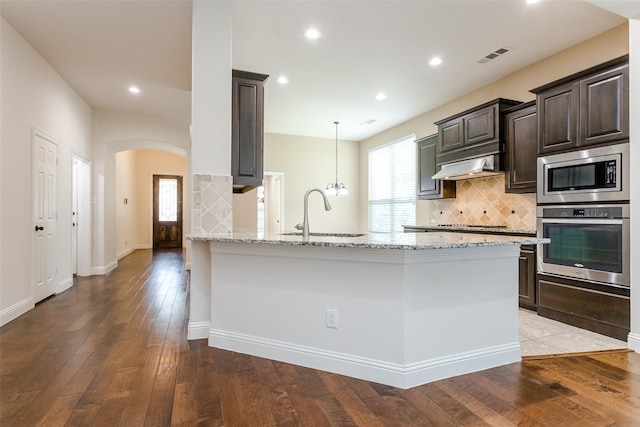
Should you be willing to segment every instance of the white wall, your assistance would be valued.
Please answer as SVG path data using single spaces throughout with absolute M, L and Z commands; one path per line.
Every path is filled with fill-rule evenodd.
M 153 175 L 174 175 L 183 177 L 183 248 L 186 242 L 185 235 L 190 232 L 191 224 L 190 181 L 187 176 L 187 162 L 185 157 L 175 154 L 154 150 L 136 150 L 136 184 L 137 190 L 135 194 L 137 201 L 137 212 L 136 227 L 137 233 L 135 242 L 138 248 L 151 248 L 153 244 L 152 228 L 153 224 Z
M 61 290 L 72 281 L 71 252 L 72 152 L 92 161 L 92 274 L 103 274 L 117 266 L 116 233 L 116 195 L 115 152 L 139 148 L 159 149 L 185 156 L 190 145 L 189 128 L 187 124 L 172 123 L 157 117 L 109 111 L 93 111 L 56 72 L 13 28 L 5 19 L 1 17 L 1 114 L 0 187 L 2 198 L 0 219 L 0 325 L 32 308 L 30 276 L 31 212 L 31 128 L 35 127 L 59 141 L 58 189 L 58 237 L 57 248 L 58 282 Z
M 174 175 L 183 177 L 183 248 L 186 244 L 185 234 L 191 229 L 190 202 L 190 180 L 185 178 L 187 171 L 187 162 L 185 157 L 176 154 L 155 150 L 129 150 L 116 153 L 116 219 L 116 242 L 117 258 L 119 259 L 137 249 L 153 248 L 153 175 Z M 127 197 L 127 204 L 123 202 Z
M 303 203 L 306 190 L 313 188 L 324 189 L 327 184 L 335 181 L 335 139 L 328 139 L 266 133 L 265 139 L 264 168 L 269 171 L 284 173 L 285 185 L 284 231 L 295 231 L 294 227 L 303 220 Z M 359 221 L 359 191 L 361 191 L 359 161 L 359 143 L 352 141 L 339 140 L 338 149 L 339 156 L 338 179 L 345 184 L 350 193 L 346 196 L 330 197 L 332 211 L 325 211 L 321 195 L 314 193 L 309 196 L 309 222 L 311 232 L 355 232 L 360 230 Z
M 244 193 L 238 194 L 233 194 L 233 227 L 234 231 L 245 232 L 256 232 L 257 228 L 257 188 Z
M 93 163 L 93 194 L 97 203 L 93 205 L 93 258 L 94 274 L 103 274 L 117 267 L 117 252 L 116 235 L 113 231 L 116 227 L 116 184 L 115 153 L 123 150 L 142 149 L 155 149 L 169 152 L 185 157 L 190 144 L 189 128 L 187 124 L 174 123 L 155 116 L 102 110 L 95 110 L 93 117 L 94 152 Z
M 137 237 L 137 215 L 138 209 L 136 193 L 137 188 L 136 175 L 136 160 L 137 154 L 135 150 L 128 150 L 119 152 L 115 154 L 116 185 L 115 189 L 116 193 L 116 241 L 117 259 L 122 258 L 136 249 Z
M 30 245 L 33 237 L 31 211 L 31 128 L 35 127 L 53 137 L 59 142 L 58 187 L 57 261 L 58 271 L 56 279 L 61 289 L 67 286 L 72 279 L 71 248 L 72 198 L 72 151 L 88 159 L 92 158 L 91 129 L 92 112 L 90 108 L 79 96 L 32 47 L 15 30 L 4 18 L 0 16 L 0 75 L 1 99 L 0 192 L 2 201 L 0 219 L 0 321 L 0 325 L 33 307 L 30 277 Z
M 624 55 L 629 52 L 628 25 L 624 24 L 609 31 L 535 63 L 508 76 L 415 118 L 360 142 L 360 222 L 365 228 L 368 221 L 368 150 L 413 133 L 419 138 L 436 133 L 437 127 L 434 122 L 499 97 L 527 102 L 536 98 L 529 90 L 571 74 Z M 429 217 L 423 210 L 427 202 L 417 201 L 417 218 Z

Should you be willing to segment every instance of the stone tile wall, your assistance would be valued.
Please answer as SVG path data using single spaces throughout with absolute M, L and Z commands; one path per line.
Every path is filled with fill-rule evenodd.
M 536 230 L 536 194 L 517 194 L 505 193 L 505 180 L 504 175 L 499 176 L 457 181 L 456 186 L 456 199 L 418 201 L 422 204 L 418 211 L 423 217 L 416 218 L 416 224 L 421 225 L 434 224 L 430 221 L 434 218 L 437 224 L 498 225 L 520 230 L 527 229 Z
M 192 234 L 200 234 L 230 233 L 233 229 L 232 202 L 232 176 L 226 176 L 208 175 L 200 174 L 193 174 L 193 181 Z

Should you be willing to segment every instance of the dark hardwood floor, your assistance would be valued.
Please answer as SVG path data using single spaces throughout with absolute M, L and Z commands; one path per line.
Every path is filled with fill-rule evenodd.
M 0 328 L 0 426 L 170 426 L 418 426 L 541 425 L 548 426 L 640 426 L 640 355 L 625 351 L 533 359 L 405 390 L 209 347 L 205 340 L 187 341 L 189 275 L 184 270 L 182 252 L 139 250 L 121 260 L 118 269 L 108 275 L 77 279 L 73 288 L 38 305 L 35 309 Z

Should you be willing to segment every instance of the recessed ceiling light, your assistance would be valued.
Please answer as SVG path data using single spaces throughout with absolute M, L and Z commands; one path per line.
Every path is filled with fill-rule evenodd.
M 360 125 L 371 125 L 377 121 L 374 119 L 368 119 L 360 123 Z
M 277 80 L 277 82 L 284 85 L 285 84 L 287 84 L 289 80 L 284 76 L 280 76 Z
M 539 0 L 526 0 L 526 3 L 529 4 L 533 4 L 539 2 Z
M 442 63 L 442 59 L 441 58 L 436 56 L 437 57 L 433 57 L 429 62 L 429 65 L 433 66 L 437 66 L 441 64 Z
M 376 101 L 377 100 L 382 100 L 386 99 L 387 95 L 381 92 L 379 93 L 375 96 Z
M 134 86 L 130 86 L 128 90 L 132 93 L 136 94 L 139 93 L 140 93 L 140 89 L 138 87 Z
M 305 37 L 312 40 L 318 39 L 321 35 L 321 33 L 316 29 L 312 27 L 305 32 Z

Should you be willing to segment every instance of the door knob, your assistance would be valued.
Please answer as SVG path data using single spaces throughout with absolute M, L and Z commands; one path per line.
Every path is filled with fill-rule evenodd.
M 36 233 L 37 231 L 41 231 L 45 229 L 44 228 L 43 226 L 37 226 L 36 224 L 35 229 Z

